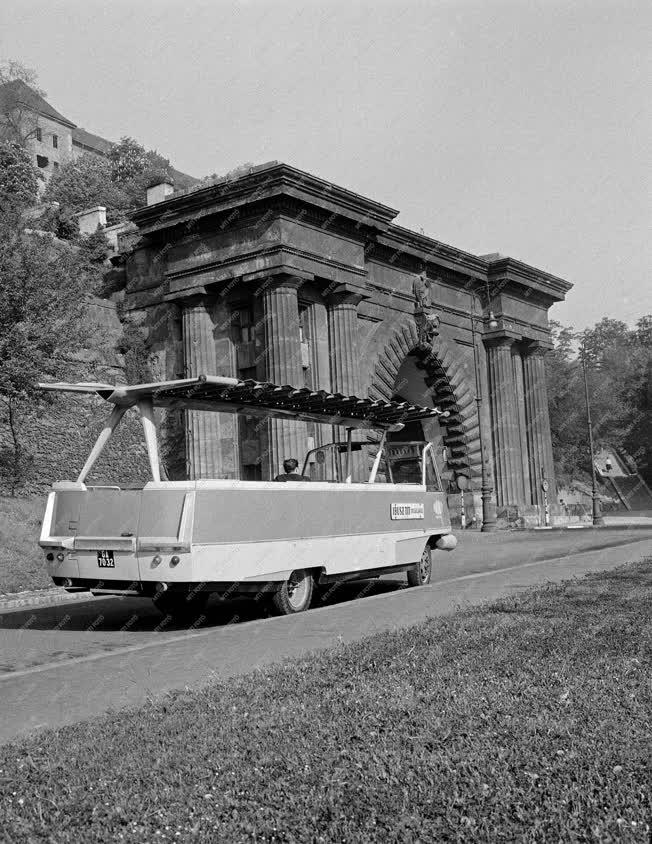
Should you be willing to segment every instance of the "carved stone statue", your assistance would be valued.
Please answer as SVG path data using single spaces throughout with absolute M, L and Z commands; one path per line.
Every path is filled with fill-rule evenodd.
M 434 283 L 428 278 L 425 269 L 415 279 L 413 283 L 413 292 L 415 299 L 414 317 L 417 329 L 419 345 L 431 346 L 433 340 L 439 333 L 439 324 L 440 320 L 435 308 L 432 298 L 432 287 Z

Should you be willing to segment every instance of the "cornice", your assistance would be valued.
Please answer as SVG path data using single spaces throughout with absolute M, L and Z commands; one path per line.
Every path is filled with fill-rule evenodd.
M 495 260 L 488 262 L 488 277 L 490 283 L 516 283 L 528 288 L 533 288 L 544 294 L 555 301 L 564 301 L 566 293 L 572 289 L 573 284 L 561 278 L 512 258 L 501 256 Z
M 572 285 L 565 280 L 511 258 L 495 254 L 478 256 L 392 223 L 399 211 L 283 163 L 272 162 L 252 168 L 238 179 L 220 181 L 199 190 L 180 192 L 162 202 L 139 209 L 131 215 L 142 236 L 184 226 L 192 228 L 205 218 L 220 215 L 230 219 L 254 218 L 256 209 L 272 206 L 275 214 L 283 214 L 283 204 L 295 203 L 313 218 L 321 217 L 332 224 L 332 229 L 341 236 L 348 232 L 350 237 L 367 242 L 366 251 L 375 244 L 393 254 L 466 275 L 470 279 L 503 285 L 511 284 L 539 292 L 551 302 L 562 301 Z M 378 253 L 374 259 L 384 265 L 390 260 Z
M 488 266 L 487 262 L 481 258 L 422 234 L 394 224 L 388 227 L 388 231 L 377 237 L 377 242 L 387 248 L 397 250 L 426 262 L 434 263 L 455 270 L 464 272 L 482 280 L 486 278 Z
M 285 164 L 274 162 L 251 169 L 249 173 L 234 180 L 219 182 L 196 191 L 179 193 L 162 202 L 136 210 L 132 215 L 132 219 L 144 233 L 157 231 L 183 224 L 189 220 L 284 195 L 354 221 L 357 225 L 384 230 L 397 215 L 398 211 L 329 182 Z
M 165 271 L 165 276 L 169 281 L 220 270 L 254 259 L 273 257 L 281 253 L 311 261 L 335 271 L 342 271 L 360 278 L 360 283 L 365 285 L 367 277 L 367 271 L 358 267 L 351 265 L 282 243 L 275 243 L 274 245 L 247 251 L 227 258 L 218 259 L 199 264 L 176 271 L 172 270 Z
M 390 308 L 401 313 L 411 313 L 415 301 L 413 295 L 399 291 L 368 281 L 366 286 L 390 298 L 403 301 L 408 307 L 403 309 L 385 303 L 381 304 L 376 302 L 372 303 L 384 308 Z M 549 329 L 540 326 L 515 317 L 510 317 L 504 319 L 519 329 L 523 337 L 549 335 Z M 471 320 L 480 321 L 481 316 L 469 310 L 437 302 L 435 306 L 436 311 L 443 313 L 468 321 L 470 326 Z M 450 288 L 455 289 L 450 285 L 444 285 Z

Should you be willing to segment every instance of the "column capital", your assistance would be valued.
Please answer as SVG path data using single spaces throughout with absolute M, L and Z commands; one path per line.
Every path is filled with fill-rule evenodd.
M 324 292 L 324 298 L 328 305 L 332 307 L 336 307 L 342 305 L 349 305 L 356 308 L 363 300 L 371 296 L 360 288 L 349 284 L 343 284 L 338 284 L 329 289 Z
M 297 291 L 305 283 L 306 279 L 298 276 L 282 274 L 267 276 L 261 283 L 259 287 L 255 292 L 256 294 L 283 289 Z
M 482 340 L 485 346 L 489 348 L 502 347 L 511 347 L 512 345 L 520 340 L 520 336 L 513 332 L 502 330 L 500 330 L 482 335 Z
M 542 357 L 553 349 L 553 345 L 545 343 L 541 341 L 532 341 L 523 347 L 523 354 L 529 357 L 533 357 L 535 356 Z
M 207 290 L 203 287 L 194 289 L 192 292 L 189 292 L 182 296 L 175 296 L 172 298 L 166 299 L 166 301 L 171 301 L 183 307 L 195 307 L 205 304 L 207 300 Z

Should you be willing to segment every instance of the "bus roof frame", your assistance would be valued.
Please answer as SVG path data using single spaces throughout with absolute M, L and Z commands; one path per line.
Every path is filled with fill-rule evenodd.
M 251 380 L 209 375 L 200 375 L 196 377 L 127 386 L 91 382 L 81 383 L 42 383 L 38 385 L 42 390 L 61 392 L 95 394 L 117 407 L 127 409 L 147 402 L 156 407 L 231 413 L 339 425 L 347 428 L 370 429 L 393 431 L 399 430 L 408 422 L 440 416 L 447 417 L 449 412 L 403 402 L 367 399 L 319 390 L 314 390 Z
M 124 386 L 92 382 L 68 383 L 40 383 L 38 387 L 46 391 L 97 395 L 113 405 L 112 409 L 75 483 L 82 485 L 127 410 L 136 406 L 140 414 L 153 481 L 160 482 L 159 450 L 154 407 L 230 413 L 340 425 L 347 428 L 349 444 L 353 428 L 381 430 L 383 443 L 388 432 L 400 431 L 407 422 L 439 416 L 448 417 L 448 411 L 401 402 L 366 399 L 318 390 L 275 385 L 271 383 L 208 375 L 200 375 L 193 378 Z

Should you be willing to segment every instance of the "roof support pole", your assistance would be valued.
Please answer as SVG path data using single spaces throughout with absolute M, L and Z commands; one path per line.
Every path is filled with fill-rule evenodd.
M 99 457 L 110 437 L 122 418 L 127 408 L 122 406 L 114 406 L 113 410 L 100 433 L 77 479 L 77 483 L 83 483 L 95 463 Z
M 386 440 L 387 435 L 387 431 L 385 429 L 382 433 L 381 439 L 378 446 L 378 451 L 375 457 L 368 483 L 372 484 L 374 483 L 380 464 Z
M 156 428 L 154 417 L 152 398 L 140 399 L 138 402 L 138 409 L 140 413 L 148 454 L 152 476 L 154 482 L 160 482 L 160 474 L 158 448 Z
M 347 428 L 347 441 L 346 464 L 346 474 L 345 483 L 350 484 L 352 483 L 352 438 L 353 428 Z

